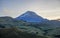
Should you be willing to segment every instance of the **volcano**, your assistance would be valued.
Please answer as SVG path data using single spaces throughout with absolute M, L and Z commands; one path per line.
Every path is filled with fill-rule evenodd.
M 43 19 L 42 17 L 37 15 L 36 13 L 31 11 L 28 11 L 23 14 L 15 18 L 17 20 L 23 20 L 29 22 L 43 22 L 44 21 L 44 17 Z

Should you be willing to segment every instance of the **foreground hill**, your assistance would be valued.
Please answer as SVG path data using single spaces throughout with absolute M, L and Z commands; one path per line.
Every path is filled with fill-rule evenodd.
M 45 36 L 36 35 L 38 34 L 29 33 L 19 30 L 15 28 L 6 28 L 4 29 L 0 29 L 0 38 L 49 38 Z
M 45 38 L 46 37 L 46 38 L 55 38 L 56 37 L 60 38 L 59 36 L 60 36 L 60 27 L 58 27 L 60 23 L 60 21 L 57 20 L 56 21 L 53 21 L 53 20 L 49 20 L 42 23 L 28 22 L 22 20 L 16 20 L 14 18 L 11 18 L 11 17 L 0 17 L 0 36 L 4 36 L 5 37 L 4 35 L 6 34 L 8 34 L 5 36 L 10 37 L 11 35 L 14 35 L 11 38 L 16 36 L 15 34 L 17 34 L 16 32 L 13 31 L 13 29 L 11 29 L 11 28 L 14 28 L 14 29 L 17 28 L 19 32 L 21 31 L 24 32 L 24 33 L 21 34 L 25 34 L 25 32 L 29 34 L 31 33 L 31 34 L 37 34 L 38 36 L 42 36 L 42 38 Z M 22 38 L 27 37 L 28 35 L 27 35 L 26 36 L 24 35 L 24 37 L 22 37 L 23 35 L 17 35 L 17 37 L 16 38 L 21 38 L 19 36 L 21 36 Z M 11 35 L 9 35 L 11 31 Z M 29 37 L 31 37 L 32 38 L 33 36 L 32 37 L 29 35 Z M 2 35 L 1 35 L 1 32 L 2 32 Z M 54 27 L 53 29 L 52 27 Z M 13 32 L 14 34 L 12 34 Z M 38 37 L 41 38 L 41 37 Z M 54 23 L 56 23 L 54 24 Z M 50 26 L 52 26 L 50 27 Z M 45 23 L 46 22 L 46 23 Z M 7 28 L 7 29 L 6 28 Z M 9 29 L 10 28 L 10 29 Z M 11 29 L 11 30 L 10 29 Z M 12 30 L 12 31 L 11 30 Z M 16 31 L 17 31 L 17 30 Z M 18 33 L 19 34 L 19 33 Z M 8 36 L 7 36 L 8 35 Z M 34 35 L 35 36 L 35 35 Z M 3 37 L 2 37 L 3 38 Z M 34 38 L 35 38 L 35 37 Z
M 15 25 L 14 22 L 13 18 L 11 17 L 6 16 L 4 17 L 0 17 L 0 26 L 4 26 L 8 28 L 14 25 Z

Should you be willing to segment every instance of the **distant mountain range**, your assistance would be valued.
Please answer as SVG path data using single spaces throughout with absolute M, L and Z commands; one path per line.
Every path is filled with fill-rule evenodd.
M 20 21 L 28 23 L 31 23 L 38 24 L 36 23 L 41 24 L 48 24 L 50 28 L 51 27 L 60 27 L 60 21 L 58 20 L 49 20 L 37 15 L 36 13 L 31 11 L 28 11 L 23 14 L 15 18 L 12 18 L 8 16 L 4 17 L 0 17 L 0 24 L 6 24 L 17 25 L 15 21 Z M 18 24 L 19 26 L 19 23 Z

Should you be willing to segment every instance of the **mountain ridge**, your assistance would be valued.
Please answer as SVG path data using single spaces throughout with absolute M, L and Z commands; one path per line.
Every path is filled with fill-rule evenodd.
M 23 14 L 15 18 L 17 20 L 23 20 L 29 22 L 43 22 L 44 20 L 44 18 L 40 16 L 38 16 L 35 12 L 29 11 L 28 11 Z

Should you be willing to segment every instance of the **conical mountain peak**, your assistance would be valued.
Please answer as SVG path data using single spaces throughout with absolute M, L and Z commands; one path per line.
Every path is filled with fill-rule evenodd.
M 32 15 L 30 16 L 34 15 L 32 16 L 37 15 L 35 12 L 31 11 L 28 11 L 26 12 L 20 16 L 25 15 L 30 15 L 28 16 Z
M 36 12 L 30 11 L 26 11 L 29 13 L 34 13 Z
M 29 11 L 25 12 L 25 13 L 21 15 L 16 18 L 18 20 L 23 20 L 29 22 L 40 22 L 44 20 L 41 16 L 38 16 L 35 12 Z
M 27 11 L 26 13 L 33 14 L 37 14 L 35 12 L 31 11 Z

